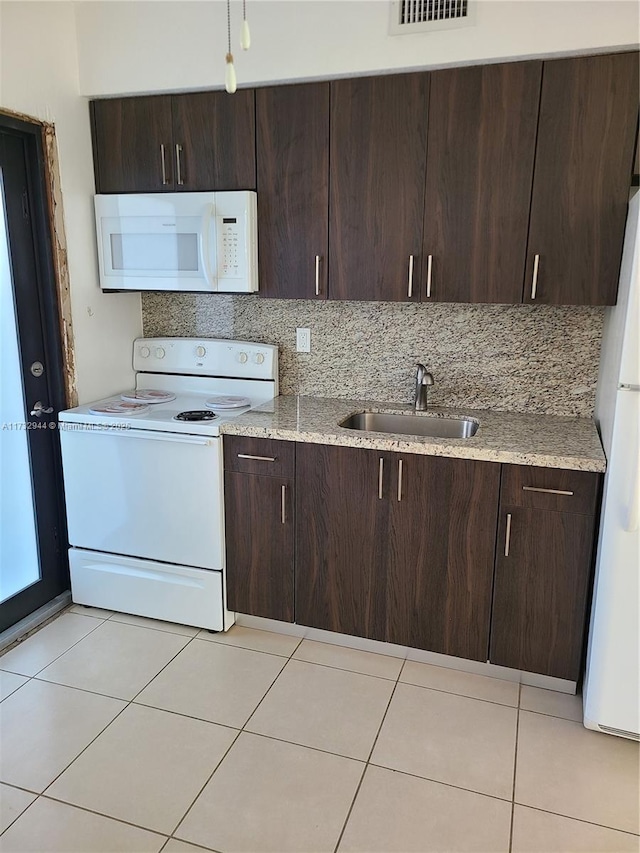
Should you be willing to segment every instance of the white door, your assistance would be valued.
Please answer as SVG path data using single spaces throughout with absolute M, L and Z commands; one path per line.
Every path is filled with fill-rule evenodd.
M 223 531 L 221 439 L 141 430 L 94 429 L 71 423 L 61 430 L 61 435 L 69 540 L 70 545 L 81 548 L 208 569 L 221 569 L 223 565 Z

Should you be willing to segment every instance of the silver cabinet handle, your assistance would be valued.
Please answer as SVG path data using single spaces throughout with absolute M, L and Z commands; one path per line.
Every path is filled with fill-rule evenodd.
M 286 523 L 286 485 L 281 485 L 281 523 L 284 524 Z
M 402 499 L 402 488 L 403 466 L 403 460 L 399 460 L 398 465 L 398 481 L 397 500 L 400 502 Z
M 276 457 L 269 457 L 256 455 L 246 454 L 242 454 L 238 453 L 237 458 L 243 459 L 263 461 L 274 462 L 276 461 Z
M 378 498 L 381 499 L 383 498 L 383 479 L 384 459 L 381 457 L 379 460 L 378 485 Z
M 414 255 L 409 255 L 408 278 L 408 298 L 410 299 L 412 298 L 413 282 L 414 260 Z
M 43 414 L 49 414 L 53 412 L 53 407 L 45 406 L 41 401 L 37 401 L 30 412 L 30 416 L 40 416 Z
M 184 148 L 179 144 L 175 144 L 176 160 L 176 181 L 178 185 L 184 185 L 184 181 L 182 177 L 181 170 L 181 154 Z
M 165 152 L 165 148 L 164 144 L 160 144 L 161 163 L 162 181 L 162 185 L 165 186 L 169 183 L 167 179 L 166 168 Z
M 540 255 L 536 254 L 534 256 L 533 277 L 532 279 L 531 296 L 532 301 L 536 298 L 537 290 L 538 273 L 539 267 Z
M 321 256 L 316 254 L 315 259 L 315 294 L 317 297 L 320 293 L 320 268 Z
M 560 490 L 545 488 L 534 487 L 526 486 L 522 486 L 523 491 L 551 494 L 557 495 L 568 496 L 573 496 L 575 492 L 566 490 Z
M 427 259 L 427 274 L 426 293 L 427 299 L 431 297 L 432 274 L 433 256 L 428 254 Z
M 506 528 L 505 543 L 504 556 L 507 557 L 509 556 L 511 531 L 512 516 L 509 512 L 506 517 Z

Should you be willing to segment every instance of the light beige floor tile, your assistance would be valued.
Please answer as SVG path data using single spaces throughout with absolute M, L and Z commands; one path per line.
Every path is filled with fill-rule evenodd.
M 63 613 L 63 614 L 0 657 L 0 669 L 6 670 L 28 676 L 33 676 L 53 661 L 72 646 L 100 625 L 95 619 L 73 613 Z
M 105 620 L 109 618 L 113 615 L 114 611 L 77 604 L 72 604 L 67 612 L 71 613 L 75 613 Z
M 98 628 L 43 671 L 39 677 L 49 681 L 76 687 L 124 699 L 131 699 L 190 641 L 187 637 L 156 631 L 152 632 L 141 628 L 107 620 L 100 624 Z
M 494 702 L 514 707 L 518 705 L 519 684 L 517 683 L 413 661 L 407 661 L 400 677 L 401 682 Z
M 36 794 L 31 794 L 5 784 L 0 783 L 0 834 L 36 799 Z
M 598 824 L 635 833 L 640 832 L 639 815 L 640 805 L 639 746 L 632 741 L 588 730 L 579 723 L 521 710 L 519 725 L 515 802 Z
M 369 765 L 339 848 L 339 853 L 449 853 L 468 850 L 477 853 L 507 853 L 509 846 L 511 804 L 504 801 Z
M 382 679 L 294 660 L 290 660 L 285 669 L 247 725 L 247 730 L 365 761 L 372 747 L 395 683 Z
M 181 819 L 237 735 L 237 731 L 179 715 L 137 705 L 130 705 L 54 783 L 47 791 L 46 795 L 169 835 Z
M 204 848 L 201 846 L 196 846 L 179 840 L 174 838 L 171 838 L 163 849 L 161 853 L 204 853 L 209 848 Z
M 4 671 L 0 671 L 0 701 L 2 701 L 14 692 L 25 683 L 28 681 L 27 677 Z
M 513 836 L 512 849 L 513 853 L 637 853 L 640 849 L 640 838 L 635 835 L 517 805 L 514 810 Z
M 0 851 L 6 853 L 91 853 L 158 853 L 166 841 L 165 837 L 61 803 L 39 798 L 0 838 Z
M 506 706 L 404 684 L 398 684 L 375 747 L 371 761 L 375 764 L 505 799 L 511 799 L 515 750 L 517 710 Z
M 532 711 L 566 719 L 582 722 L 583 718 L 582 695 L 571 695 L 530 686 L 523 685 L 521 689 L 520 708 L 524 710 Z
M 192 626 L 188 626 L 165 621 L 147 618 L 131 614 L 116 612 L 111 618 L 111 622 L 116 622 L 133 625 L 144 628 L 160 630 L 165 632 L 182 635 L 189 637 L 194 637 L 198 634 L 200 629 Z
M 266 652 L 272 654 L 288 657 L 293 653 L 300 642 L 300 638 L 292 636 L 234 625 L 229 631 L 212 633 L 205 630 L 200 631 L 198 635 L 199 639 L 235 646 L 251 650 Z
M 369 675 L 396 680 L 403 663 L 402 659 L 380 654 L 363 651 L 342 646 L 305 639 L 292 656 L 297 659 Z
M 126 706 L 122 701 L 32 679 L 0 705 L 0 777 L 2 781 L 35 791 L 42 791 L 108 724 Z
M 242 733 L 175 834 L 180 838 L 230 853 L 247 853 L 254 850 L 263 853 L 322 853 L 334 850 L 364 768 L 359 762 L 294 745 Z
M 208 643 L 195 639 L 135 700 L 140 703 L 239 728 L 243 726 L 286 663 L 285 658 L 260 653 L 216 643 Z

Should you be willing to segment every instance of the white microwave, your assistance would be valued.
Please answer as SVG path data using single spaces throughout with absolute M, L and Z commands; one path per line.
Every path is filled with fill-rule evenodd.
M 174 291 L 246 293 L 258 291 L 257 244 L 257 210 L 256 193 L 251 191 L 229 191 L 225 192 L 201 192 L 95 195 L 95 207 L 100 284 L 103 291 Z

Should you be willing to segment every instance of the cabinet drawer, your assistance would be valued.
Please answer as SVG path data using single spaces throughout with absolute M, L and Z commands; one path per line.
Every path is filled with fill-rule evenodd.
M 295 446 L 294 442 L 249 437 L 225 435 L 223 439 L 225 470 L 251 474 L 258 474 L 292 478 L 294 474 Z
M 597 473 L 528 466 L 502 465 L 501 504 L 518 507 L 595 515 L 596 511 L 601 475 Z

